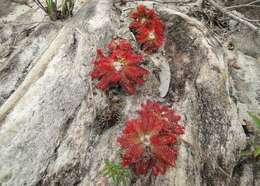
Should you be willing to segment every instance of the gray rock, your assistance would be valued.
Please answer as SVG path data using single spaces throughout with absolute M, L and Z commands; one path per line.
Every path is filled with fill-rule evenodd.
M 119 95 L 120 101 L 119 111 L 122 118 L 114 125 L 100 133 L 94 132 L 99 124 L 98 118 L 110 104 L 107 95 L 94 87 L 96 81 L 91 79 L 88 75 L 92 68 L 91 62 L 95 57 L 96 48 L 103 48 L 116 33 L 130 39 L 131 43 L 135 43 L 127 27 L 128 18 L 120 16 L 113 8 L 113 2 L 105 0 L 93 0 L 87 2 L 71 19 L 56 25 L 48 23 L 36 26 L 27 38 L 23 36 L 17 44 L 17 48 L 9 55 L 5 56 L 0 68 L 0 186 L 41 185 L 93 185 L 100 179 L 100 173 L 106 159 L 118 162 L 120 158 L 118 154 L 119 149 L 116 140 L 124 125 L 125 117 L 135 117 L 139 105 L 149 99 L 162 102 L 169 105 L 182 115 L 182 122 L 185 127 L 185 133 L 179 143 L 179 151 L 176 167 L 169 169 L 165 175 L 151 178 L 147 176 L 134 177 L 127 185 L 161 185 L 165 186 L 208 185 L 256 185 L 260 182 L 259 169 L 250 163 L 238 167 L 240 152 L 246 145 L 246 136 L 242 127 L 242 121 L 247 110 L 256 111 L 260 109 L 259 100 L 259 65 L 255 58 L 247 56 L 238 50 L 231 54 L 218 44 L 214 38 L 210 37 L 207 30 L 200 22 L 173 8 L 158 4 L 154 5 L 164 21 L 166 27 L 164 48 L 160 51 L 168 63 L 171 71 L 171 80 L 168 93 L 163 99 L 159 97 L 160 82 L 152 73 L 144 85 L 138 88 L 135 96 Z M 231 55 L 235 55 L 240 66 L 240 70 L 230 69 L 228 62 Z M 151 71 L 156 67 L 152 62 L 153 58 L 146 57 L 150 62 L 146 67 Z M 135 3 L 128 3 L 127 6 L 134 7 Z

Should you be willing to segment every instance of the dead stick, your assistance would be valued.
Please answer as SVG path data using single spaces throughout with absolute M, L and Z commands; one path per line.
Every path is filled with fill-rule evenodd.
M 253 1 L 249 3 L 237 5 L 232 6 L 224 8 L 227 9 L 232 9 L 244 7 L 260 7 L 260 6 L 256 5 L 253 5 L 260 2 L 260 0 L 255 0 L 257 1 Z
M 247 21 L 242 18 L 241 18 L 226 10 L 221 6 L 213 0 L 208 0 L 209 3 L 220 11 L 224 14 L 225 14 L 234 19 L 247 26 L 254 31 L 259 34 L 260 34 L 260 28 Z

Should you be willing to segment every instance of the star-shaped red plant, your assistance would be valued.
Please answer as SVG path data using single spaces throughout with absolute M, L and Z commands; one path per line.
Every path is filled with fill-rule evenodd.
M 124 39 L 114 39 L 108 44 L 109 54 L 105 56 L 101 50 L 97 50 L 97 56 L 94 62 L 94 70 L 90 74 L 92 78 L 96 78 L 100 80 L 96 85 L 97 88 L 105 90 L 112 85 L 119 84 L 127 93 L 131 94 L 135 94 L 135 86 L 136 84 L 140 85 L 144 83 L 143 77 L 149 74 L 149 71 L 140 66 L 140 62 L 142 61 L 142 55 L 135 53 L 132 48 L 130 44 Z
M 142 174 L 147 174 L 150 169 L 155 177 L 159 174 L 164 174 L 170 166 L 174 166 L 177 156 L 177 149 L 175 148 L 177 137 L 184 132 L 184 128 L 179 125 L 174 117 L 176 116 L 175 111 L 171 110 L 166 106 L 154 102 L 150 102 L 147 104 L 142 106 L 142 111 L 139 112 L 140 116 L 138 119 L 129 120 L 125 122 L 125 127 L 120 137 L 118 137 L 117 141 L 123 150 L 122 158 L 121 162 L 122 166 L 127 166 L 131 168 L 137 175 Z M 165 118 L 176 121 L 175 125 L 182 128 L 182 132 L 178 131 L 170 130 L 166 130 L 168 126 L 167 122 Z M 159 112 L 160 117 L 154 113 L 155 111 Z M 160 113 L 165 111 L 167 114 Z
M 153 53 L 157 51 L 163 44 L 164 36 L 164 25 L 153 9 L 149 9 L 147 8 L 143 5 L 139 5 L 136 10 L 132 11 L 129 15 L 133 20 L 129 26 L 130 30 L 134 33 L 137 40 L 142 50 L 148 53 Z

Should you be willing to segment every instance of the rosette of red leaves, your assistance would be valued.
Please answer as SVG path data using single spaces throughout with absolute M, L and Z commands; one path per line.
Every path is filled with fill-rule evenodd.
M 129 26 L 130 30 L 134 33 L 137 40 L 137 41 L 141 47 L 141 49 L 148 53 L 154 53 L 162 46 L 164 38 L 163 32 L 164 34 L 164 25 L 153 9 L 149 9 L 147 8 L 143 5 L 139 5 L 136 10 L 132 11 L 129 15 L 133 20 L 131 24 Z
M 112 85 L 120 85 L 127 93 L 131 94 L 135 94 L 135 86 L 136 84 L 140 85 L 144 83 L 143 77 L 149 74 L 149 71 L 140 66 L 140 62 L 142 61 L 142 55 L 136 54 L 133 49 L 130 43 L 126 40 L 121 38 L 117 38 L 112 40 L 107 46 L 109 51 L 106 56 L 101 50 L 97 50 L 97 56 L 94 62 L 94 70 L 90 74 L 92 78 L 96 78 L 100 80 L 96 85 L 97 88 L 105 90 Z
M 139 112 L 139 117 L 136 119 L 126 121 L 125 126 L 122 133 L 120 137 L 118 137 L 117 141 L 123 150 L 122 158 L 121 162 L 122 166 L 129 167 L 133 170 L 135 174 L 142 174 L 146 175 L 150 169 L 154 176 L 157 176 L 159 174 L 164 174 L 170 166 L 174 166 L 177 156 L 176 141 L 178 136 L 184 133 L 184 127 L 183 127 L 177 123 L 181 118 L 175 111 L 164 105 L 149 101 L 145 104 L 144 104 Z

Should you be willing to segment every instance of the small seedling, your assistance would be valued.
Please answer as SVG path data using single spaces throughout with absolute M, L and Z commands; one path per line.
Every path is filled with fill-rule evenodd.
M 103 170 L 102 171 L 102 175 L 111 179 L 114 185 L 126 185 L 127 181 L 131 176 L 131 174 L 129 170 L 130 169 L 124 168 L 119 164 L 114 163 L 107 160 L 106 162 L 105 160 L 105 166 Z
M 250 150 L 245 151 L 241 152 L 241 156 L 246 157 L 258 158 L 260 155 L 260 145 L 258 145 L 255 138 L 251 141 L 251 143 L 252 149 Z M 260 128 L 260 118 L 254 114 L 250 112 L 248 112 L 248 114 L 251 118 L 256 126 L 256 127 Z
M 58 0 L 43 0 L 46 2 L 44 3 L 43 3 L 39 0 L 33 0 L 38 6 L 39 7 L 49 16 L 52 21 L 61 20 L 65 19 L 72 16 L 73 14 L 73 12 L 75 0 L 62 0 L 62 2 L 60 3 L 58 3 Z
M 258 117 L 254 114 L 250 112 L 248 112 L 248 114 L 251 118 L 256 126 L 257 127 L 259 127 L 260 129 L 260 118 Z

